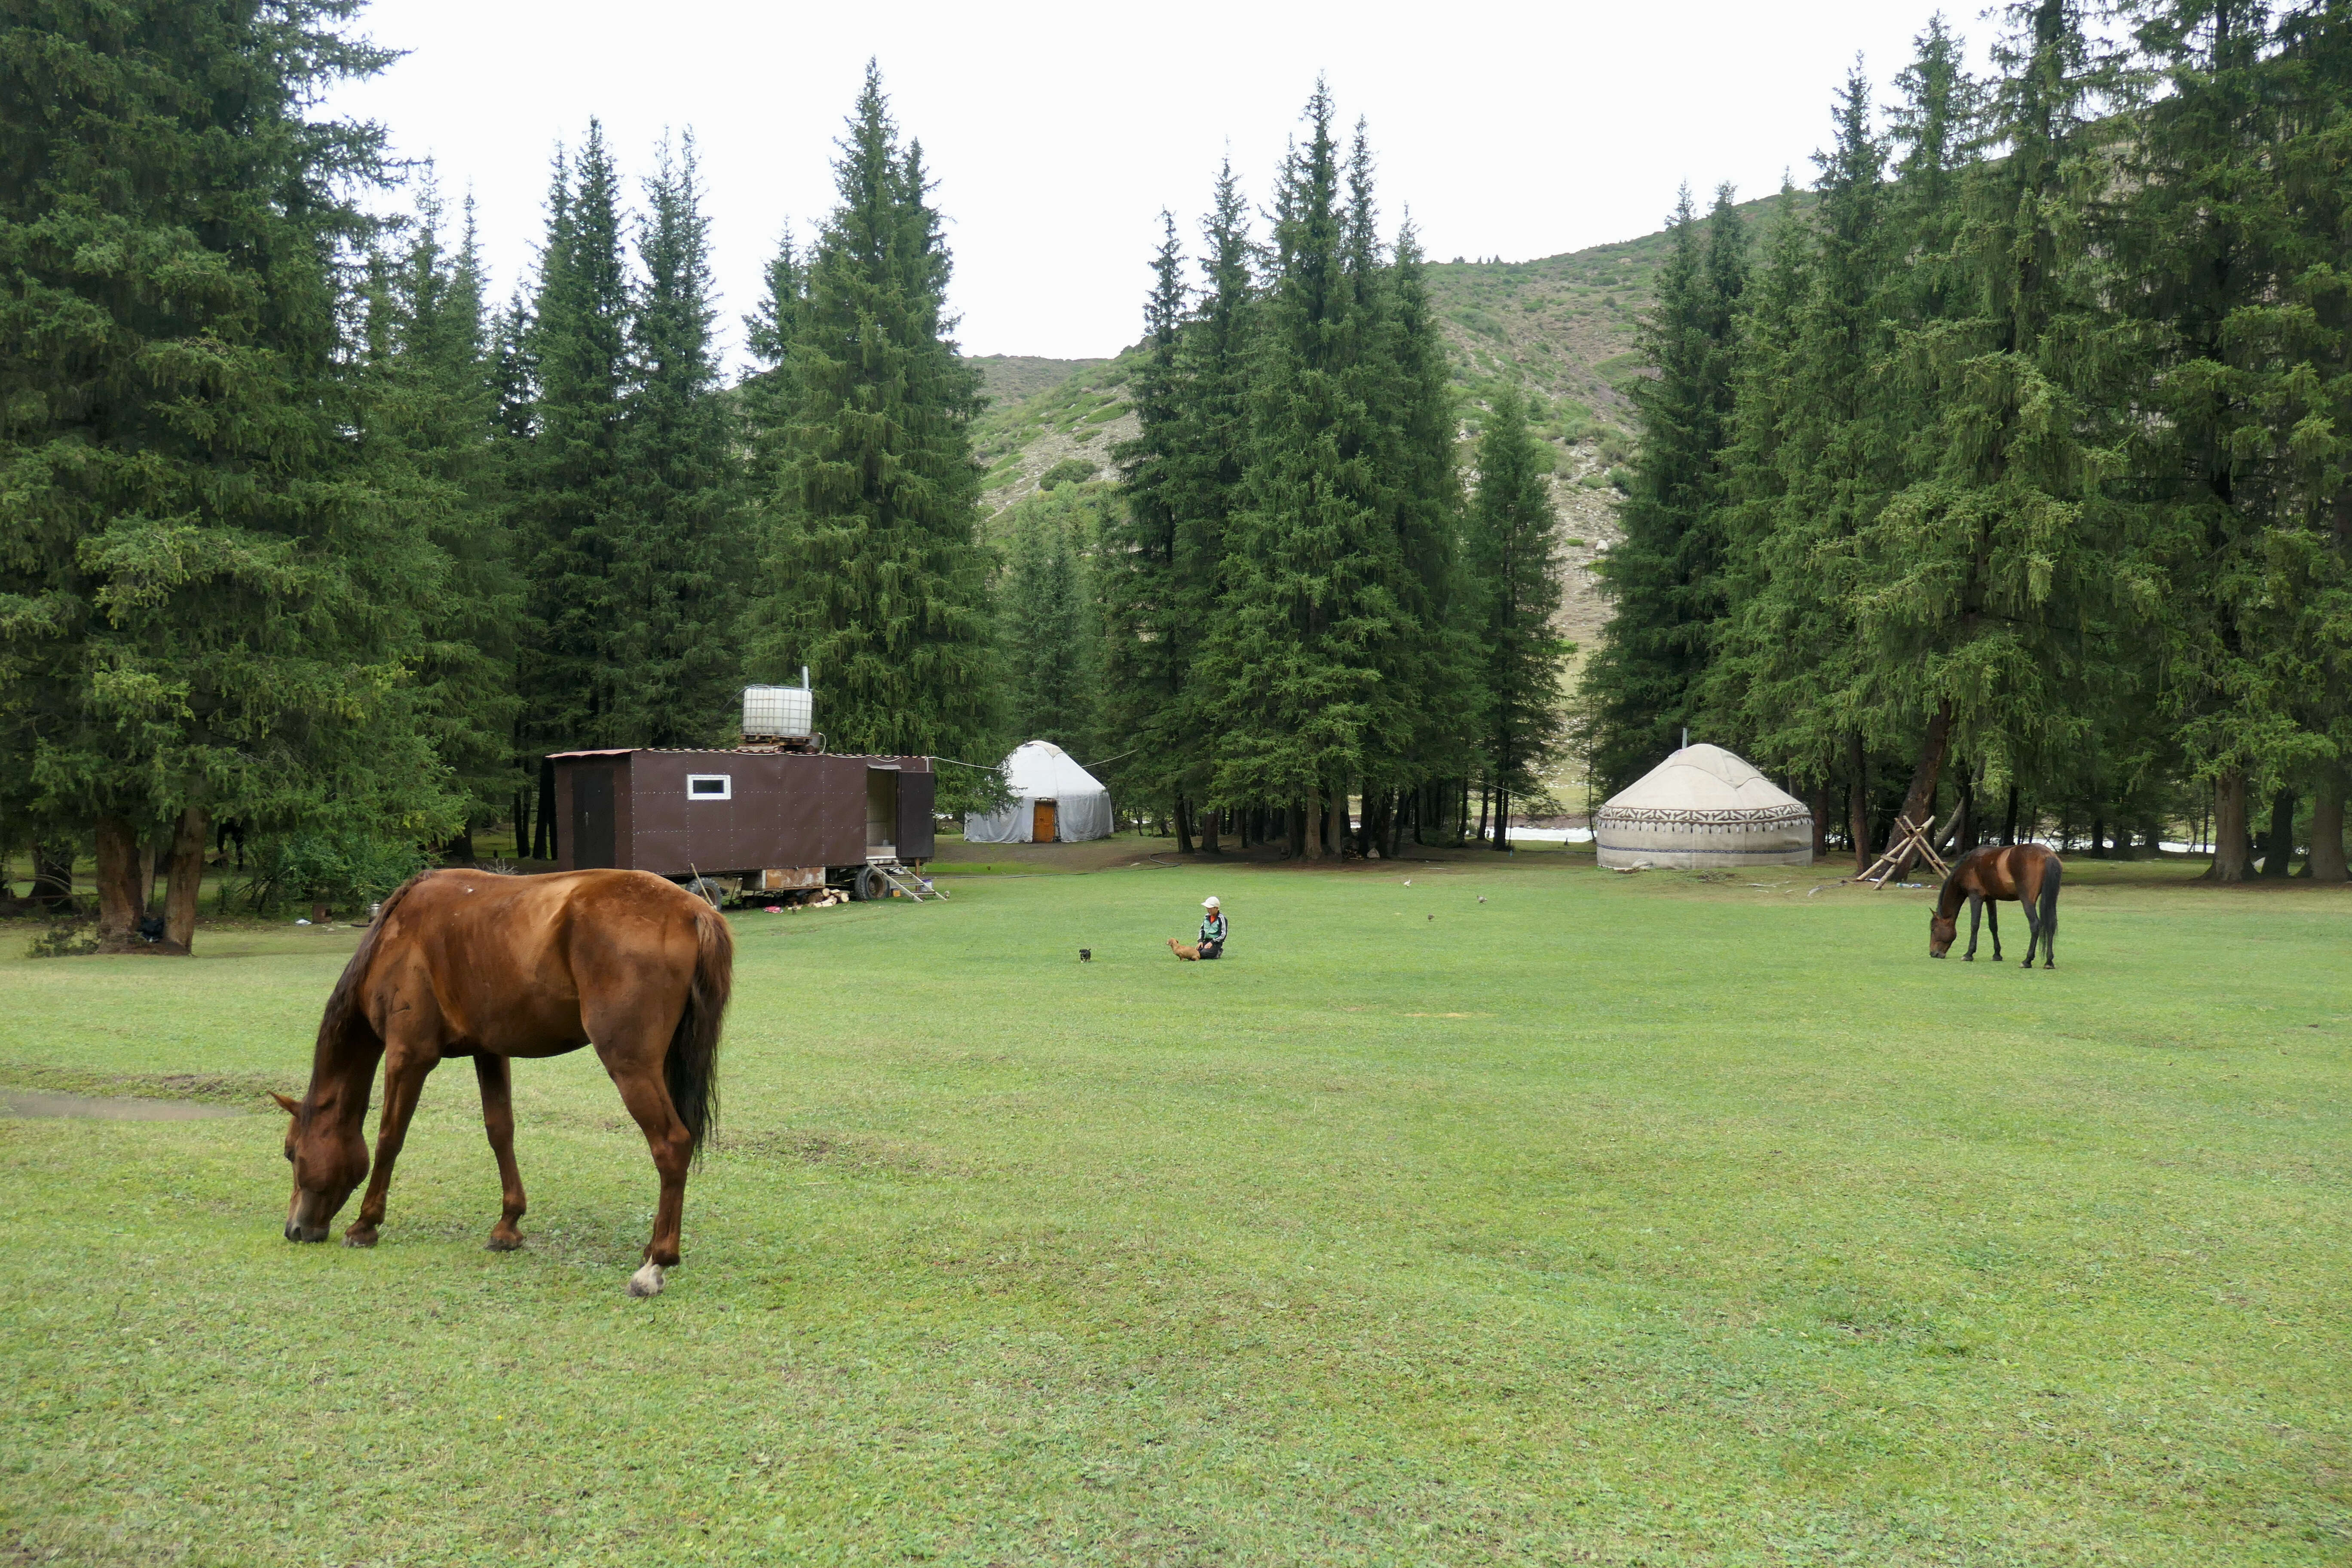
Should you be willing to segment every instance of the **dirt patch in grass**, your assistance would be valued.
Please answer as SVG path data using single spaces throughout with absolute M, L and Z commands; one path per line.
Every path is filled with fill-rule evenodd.
M 171 1074 L 109 1073 L 0 1061 L 0 1085 L 49 1095 L 103 1100 L 194 1102 L 256 1111 L 268 1108 L 272 1090 L 300 1096 L 304 1085 L 257 1074 Z

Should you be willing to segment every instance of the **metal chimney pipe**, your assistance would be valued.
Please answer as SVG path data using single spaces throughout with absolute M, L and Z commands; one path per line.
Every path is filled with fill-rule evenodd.
M 802 668 L 803 680 L 802 685 L 803 689 L 810 689 L 810 675 L 809 667 L 804 664 Z

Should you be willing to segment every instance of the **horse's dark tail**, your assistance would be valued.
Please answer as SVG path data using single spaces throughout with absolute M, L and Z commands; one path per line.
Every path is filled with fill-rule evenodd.
M 665 1081 L 675 1110 L 690 1133 L 695 1158 L 698 1161 L 705 1136 L 715 1125 L 719 1103 L 716 1070 L 722 1020 L 731 993 L 732 936 L 726 919 L 698 898 L 694 915 L 698 950 L 694 975 L 665 1061 Z
M 2056 855 L 2051 855 L 2046 862 L 2040 889 L 2039 911 L 2044 963 L 2052 963 L 2057 906 L 2063 874 L 2063 863 Z

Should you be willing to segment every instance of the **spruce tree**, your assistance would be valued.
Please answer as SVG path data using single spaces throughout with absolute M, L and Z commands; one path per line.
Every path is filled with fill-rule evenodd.
M 1129 757 L 1116 776 L 1127 799 L 1160 803 L 1177 823 L 1181 849 L 1191 849 L 1187 789 L 1197 795 L 1202 779 L 1187 683 L 1202 627 L 1180 577 L 1191 451 L 1191 385 L 1178 361 L 1191 293 L 1183 279 L 1184 260 L 1171 216 L 1162 212 L 1163 237 L 1154 258 L 1140 356 L 1128 384 L 1139 434 L 1115 449 L 1124 504 L 1108 523 L 1099 588 L 1107 639 L 1104 648 L 1105 720 Z M 1016 669 L 1025 667 L 1031 652 L 1008 640 L 1004 650 Z M 1016 698 L 1016 712 L 1032 704 Z
M 616 537 L 633 480 L 627 472 L 623 427 L 631 379 L 630 300 L 617 177 L 599 123 L 593 121 L 576 160 L 557 162 L 527 346 L 533 374 L 529 438 L 511 464 L 518 549 L 527 586 L 528 639 L 518 666 L 528 742 L 537 750 L 632 743 L 624 724 L 618 629 L 625 620 L 614 579 Z
M 1589 766 L 1605 789 L 1614 790 L 1664 758 L 1699 710 L 1721 600 L 1723 451 L 1733 398 L 1739 298 L 1747 279 L 1746 240 L 1727 190 L 1718 193 L 1705 237 L 1686 187 L 1670 226 L 1670 250 L 1657 282 L 1657 304 L 1643 326 L 1643 349 L 1658 374 L 1636 386 L 1639 436 L 1632 488 L 1618 514 L 1623 539 L 1602 558 L 1598 571 L 1612 608 L 1602 643 L 1584 675 Z
M 1885 737 L 1922 736 L 1900 815 L 1917 822 L 1933 815 L 1938 777 L 1952 746 L 1996 757 L 2005 770 L 2083 747 L 2100 705 L 2084 651 L 2116 640 L 2098 606 L 2132 571 L 2090 478 L 2105 465 L 2085 444 L 2102 410 L 2082 370 L 2099 332 L 2093 287 L 2069 213 L 2082 196 L 2082 49 L 2059 5 L 2041 7 L 2003 95 L 1993 133 L 2011 149 L 2000 165 L 1971 169 L 1964 203 L 1953 155 L 1968 87 L 1953 68 L 1958 46 L 1937 27 L 1924 37 L 1901 127 L 1912 142 L 1896 205 L 1909 263 L 1889 294 L 1905 316 L 1877 414 L 1913 478 L 1857 533 L 1855 618 L 1869 652 L 1857 689 Z
M 1742 475 L 1741 576 L 1751 592 L 1722 629 L 1717 689 L 1760 765 L 1817 780 L 1845 772 L 1858 858 L 1865 858 L 1869 837 L 1861 793 L 1863 760 L 1876 721 L 1862 689 L 1869 672 L 1855 624 L 1856 535 L 1883 504 L 1899 475 L 1879 399 L 1889 346 L 1886 301 L 1891 268 L 1882 181 L 1885 150 L 1872 131 L 1868 83 L 1858 70 L 1850 76 L 1836 109 L 1837 142 L 1819 161 L 1821 199 L 1810 237 L 1781 232 L 1773 272 L 1779 290 L 1801 283 L 1801 296 L 1774 295 L 1768 306 L 1787 313 L 1746 372 L 1734 419 L 1743 443 L 1768 451 L 1773 473 Z
M 610 522 L 614 656 L 618 668 L 614 728 L 628 743 L 656 746 L 710 745 L 736 726 L 740 668 L 734 634 L 747 561 L 740 524 L 740 498 L 728 414 L 720 396 L 711 327 L 714 317 L 708 233 L 691 132 L 673 150 L 665 141 L 646 189 L 648 209 L 640 226 L 639 256 L 645 278 L 630 325 L 634 376 L 624 406 L 618 452 L 628 482 Z
M 1488 777 L 1496 792 L 1495 848 L 1508 849 L 1507 823 L 1511 797 L 1540 794 L 1543 770 L 1554 760 L 1561 727 L 1560 666 L 1571 648 L 1551 627 L 1559 602 L 1557 518 L 1549 484 L 1549 456 L 1528 432 L 1523 395 L 1508 385 L 1495 399 L 1479 442 L 1477 487 L 1470 510 L 1466 555 L 1483 614 L 1479 643 L 1485 688 L 1481 742 Z
M 2331 17 L 2307 14 L 2273 37 L 2267 6 L 2249 0 L 2145 5 L 2137 41 L 2155 79 L 2121 156 L 2122 208 L 2098 232 L 2114 248 L 2134 322 L 2154 340 L 2148 417 L 2137 426 L 2136 466 L 2147 472 L 2148 546 L 2165 572 L 2165 699 L 2195 774 L 2216 791 L 2214 878 L 2230 882 L 2248 877 L 2254 797 L 2334 764 L 2341 725 L 2329 702 L 2332 677 L 2326 603 L 2340 596 L 2344 457 L 2336 429 L 2343 404 L 2343 259 L 2341 179 L 2341 37 L 2332 80 L 2326 70 Z M 2333 140 L 2333 173 L 2313 181 L 2312 152 Z
M 978 472 L 968 427 L 980 405 L 979 374 L 956 351 L 944 297 L 951 265 L 918 143 L 901 148 L 877 69 L 870 64 L 835 169 L 839 199 L 805 260 L 805 289 L 786 361 L 791 390 L 780 410 L 783 459 L 769 509 L 765 591 L 775 600 L 757 657 L 774 673 L 810 665 L 820 692 L 820 721 L 835 751 L 987 757 L 1002 740 L 987 593 L 987 553 L 977 534 Z
M 1309 136 L 1286 161 L 1277 190 L 1244 505 L 1226 543 L 1223 592 L 1203 664 L 1221 731 L 1215 785 L 1220 799 L 1279 801 L 1292 807 L 1295 842 L 1309 856 L 1321 853 L 1325 818 L 1337 818 L 1349 785 L 1363 776 L 1367 757 L 1385 742 L 1373 724 L 1392 705 L 1378 689 L 1406 627 L 1395 591 L 1400 573 L 1393 514 L 1372 458 L 1378 429 L 1366 402 L 1364 343 L 1379 324 L 1367 317 L 1361 280 L 1350 278 L 1348 216 L 1329 96 L 1319 85 L 1305 113 Z
M 134 3 L 99 8 L 26 0 L 1 32 L 0 239 L 11 273 L 0 310 L 0 463 L 8 474 L 9 522 L 0 538 L 0 802 L 11 821 L 97 831 L 103 932 L 120 941 L 137 915 L 139 847 L 162 826 L 173 832 L 166 936 L 189 941 L 210 816 L 446 831 L 458 815 L 404 685 L 420 646 L 419 605 L 437 588 L 442 562 L 429 537 L 373 489 L 352 444 L 356 391 L 341 360 L 338 270 L 369 226 L 344 192 L 379 178 L 382 138 L 376 128 L 308 116 L 335 82 L 373 73 L 388 57 L 342 31 L 356 7 L 341 0 L 294 0 L 268 9 Z
M 1066 485 L 1025 498 L 1014 510 L 1006 572 L 997 599 L 1012 731 L 1020 740 L 1045 739 L 1083 761 L 1096 748 L 1100 696 L 1102 636 L 1091 565 L 1098 521 L 1094 496 L 1078 486 Z M 1132 734 L 1124 736 L 1122 745 L 1134 745 Z
M 444 210 L 428 181 L 402 248 L 373 256 L 365 310 L 366 352 L 360 368 L 359 438 L 363 462 L 384 503 L 420 522 L 446 562 L 446 574 L 425 605 L 415 685 L 416 712 L 437 754 L 464 795 L 467 832 L 503 817 L 523 779 L 513 754 L 513 728 L 520 705 L 514 692 L 516 637 L 522 599 L 505 509 L 501 447 L 495 440 L 499 397 L 470 201 L 455 252 L 444 247 Z

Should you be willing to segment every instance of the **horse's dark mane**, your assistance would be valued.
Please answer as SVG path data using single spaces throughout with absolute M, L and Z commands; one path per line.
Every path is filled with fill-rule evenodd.
M 1939 888 L 1936 916 L 1940 919 L 1954 918 L 1965 896 L 1965 891 L 1961 885 L 1962 868 L 1970 851 L 1956 858 L 1952 864 L 1952 869 Z
M 341 1048 L 361 1010 L 363 984 L 378 938 L 398 905 L 412 889 L 434 872 L 429 868 L 412 877 L 384 900 L 347 963 L 327 1002 L 316 1040 L 310 1093 L 305 1096 L 304 1105 L 306 1112 L 321 1077 L 338 1063 Z

